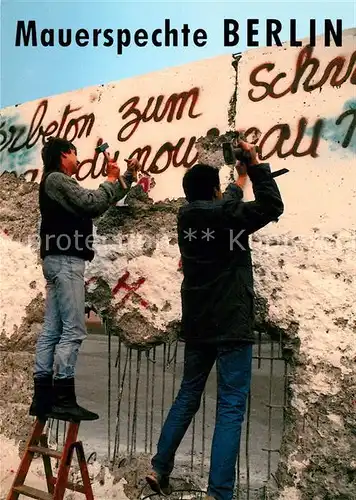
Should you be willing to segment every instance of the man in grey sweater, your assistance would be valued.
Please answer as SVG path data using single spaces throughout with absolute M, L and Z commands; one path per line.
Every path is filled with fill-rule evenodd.
M 78 170 L 77 152 L 75 146 L 65 139 L 51 138 L 45 144 L 42 150 L 43 174 L 39 190 L 39 201 L 41 216 L 40 238 L 41 242 L 40 252 L 44 277 L 46 281 L 46 305 L 43 329 L 37 340 L 34 373 L 34 396 L 30 409 L 30 414 L 45 419 L 50 417 L 67 420 L 97 420 L 98 415 L 77 405 L 75 391 L 75 369 L 79 348 L 86 335 L 85 314 L 85 286 L 84 282 L 85 262 L 94 259 L 93 240 L 93 226 L 92 219 L 102 214 L 110 207 L 126 195 L 133 181 L 137 181 L 137 173 L 141 166 L 135 158 L 127 162 L 128 168 L 123 177 L 128 188 L 124 189 L 119 182 L 120 171 L 114 160 L 107 163 L 107 180 L 95 190 L 85 189 L 72 177 Z

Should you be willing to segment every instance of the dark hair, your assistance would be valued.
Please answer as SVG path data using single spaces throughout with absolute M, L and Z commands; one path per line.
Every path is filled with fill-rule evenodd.
M 212 200 L 214 197 L 214 189 L 220 189 L 219 170 L 215 167 L 205 164 L 197 164 L 186 172 L 183 178 L 183 188 L 188 202 L 192 202 L 198 200 Z
M 61 152 L 68 153 L 72 150 L 76 151 L 76 147 L 70 142 L 65 139 L 52 137 L 49 137 L 42 149 L 41 154 L 43 162 L 43 175 L 55 171 L 60 171 L 61 161 Z

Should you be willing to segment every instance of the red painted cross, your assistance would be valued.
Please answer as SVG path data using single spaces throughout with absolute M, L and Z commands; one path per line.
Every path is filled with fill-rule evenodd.
M 112 291 L 113 295 L 117 295 L 118 291 L 122 289 L 127 290 L 127 292 L 121 300 L 119 304 L 124 304 L 129 297 L 133 295 L 139 299 L 142 306 L 147 308 L 150 304 L 138 294 L 137 291 L 140 287 L 146 280 L 147 278 L 141 277 L 136 281 L 130 284 L 127 281 L 130 275 L 129 271 L 126 271 L 124 275 L 120 278 L 117 283 L 114 287 Z
M 147 278 L 141 277 L 136 281 L 130 284 L 126 282 L 130 276 L 129 271 L 126 271 L 123 276 L 121 276 L 116 284 L 112 290 L 112 294 L 115 295 L 122 289 L 127 291 L 127 292 L 120 301 L 115 308 L 117 309 L 120 305 L 124 304 L 130 296 L 134 296 L 139 299 L 141 307 L 149 308 L 149 302 L 142 298 L 137 292 L 140 287 L 146 280 Z M 85 286 L 97 280 L 98 278 L 94 276 L 86 281 Z

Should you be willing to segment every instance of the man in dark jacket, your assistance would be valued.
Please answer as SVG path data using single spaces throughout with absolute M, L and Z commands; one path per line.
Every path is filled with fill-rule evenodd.
M 82 342 L 86 336 L 85 313 L 85 285 L 84 280 L 85 262 L 94 259 L 93 240 L 93 226 L 92 219 L 102 214 L 112 205 L 125 196 L 128 190 L 123 188 L 118 181 L 121 172 L 116 163 L 112 161 L 107 164 L 107 180 L 101 184 L 97 190 L 84 189 L 72 176 L 76 173 L 79 163 L 75 146 L 66 140 L 58 138 L 50 138 L 41 151 L 44 168 L 39 190 L 39 201 L 41 216 L 40 238 L 41 242 L 40 253 L 42 260 L 43 273 L 46 280 L 46 305 L 43 329 L 37 340 L 34 373 L 34 396 L 30 409 L 30 414 L 44 419 L 50 415 L 56 418 L 80 420 L 97 420 L 98 415 L 78 405 L 76 400 L 74 379 L 78 352 Z M 123 176 L 127 187 L 136 179 L 140 166 L 137 160 L 128 160 L 128 171 Z
M 228 186 L 224 194 L 221 193 L 218 169 L 207 165 L 196 165 L 184 175 L 183 186 L 188 203 L 180 209 L 178 217 L 178 240 L 182 259 L 183 281 L 181 289 L 182 309 L 182 323 L 181 338 L 186 342 L 183 380 L 178 394 L 165 422 L 158 444 L 157 454 L 152 459 L 153 471 L 145 478 L 155 491 L 162 493 L 170 493 L 169 477 L 173 469 L 176 451 L 200 405 L 201 397 L 209 374 L 216 361 L 218 378 L 216 423 L 212 445 L 208 492 L 208 496 L 220 500 L 231 500 L 234 491 L 237 457 L 240 445 L 241 426 L 244 418 L 247 397 L 250 387 L 252 358 L 254 302 L 252 265 L 249 244 L 249 235 L 273 221 L 278 220 L 284 209 L 279 191 L 268 164 L 259 163 L 254 145 L 240 141 L 240 147 L 250 153 L 250 159 L 246 165 L 237 164 L 239 179 Z M 255 201 L 242 202 L 241 178 L 247 173 L 252 183 Z

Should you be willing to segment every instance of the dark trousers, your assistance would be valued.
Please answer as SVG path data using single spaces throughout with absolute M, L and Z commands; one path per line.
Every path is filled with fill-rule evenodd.
M 185 347 L 183 378 L 179 392 L 171 408 L 161 432 L 157 448 L 157 453 L 152 460 L 153 470 L 162 475 L 170 475 L 173 469 L 175 454 L 195 414 L 199 408 L 206 381 L 216 360 L 218 381 L 217 394 L 217 409 L 215 429 L 211 449 L 211 457 L 208 494 L 219 500 L 231 500 L 235 484 L 236 472 L 236 463 L 240 445 L 241 428 L 246 408 L 246 402 L 250 387 L 252 360 L 252 345 L 216 346 L 192 346 L 188 344 Z

